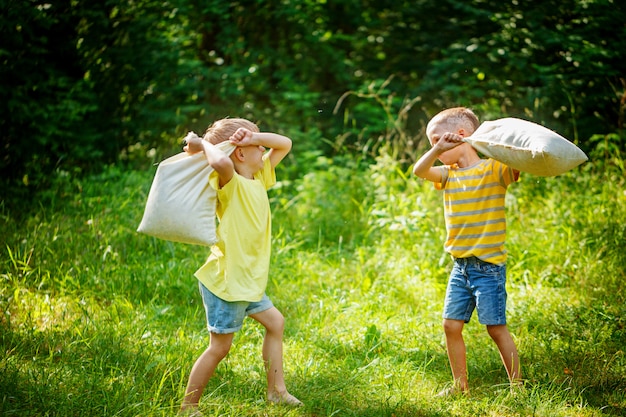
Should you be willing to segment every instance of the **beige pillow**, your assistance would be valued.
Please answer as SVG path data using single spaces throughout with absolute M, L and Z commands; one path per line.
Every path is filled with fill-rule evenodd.
M 540 176 L 557 176 L 570 170 L 584 162 L 588 159 L 584 152 L 568 140 L 553 131 L 533 122 L 515 118 L 505 118 L 496 120 L 483 122 L 473 135 L 464 139 L 477 150 L 486 156 L 497 160 L 517 170 Z
M 182 152 L 163 161 L 159 164 L 152 184 L 149 193 L 143 217 L 137 231 L 152 236 L 166 240 L 184 243 L 209 246 L 217 242 L 216 229 L 216 192 L 209 184 L 209 176 L 213 169 L 209 164 L 203 151 L 192 155 Z M 227 141 L 216 146 L 229 155 L 236 147 Z

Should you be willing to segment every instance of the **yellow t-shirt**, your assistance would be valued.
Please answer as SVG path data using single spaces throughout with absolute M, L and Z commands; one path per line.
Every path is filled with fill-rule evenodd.
M 248 179 L 237 174 L 223 187 L 219 189 L 219 179 L 217 173 L 212 173 L 209 179 L 211 186 L 217 190 L 217 214 L 219 222 L 217 233 L 219 241 L 211 248 L 211 252 L 206 262 L 194 275 L 217 297 L 227 301 L 248 301 L 253 302 L 261 300 L 266 288 L 269 271 L 271 248 L 271 215 L 267 190 L 276 183 L 275 172 L 271 166 L 269 158 L 264 159 L 264 168 L 255 175 L 254 179 Z
M 486 262 L 501 265 L 506 263 L 506 251 L 504 247 L 506 234 L 505 203 L 505 195 L 507 187 L 513 182 L 517 181 L 518 177 L 513 169 L 493 159 L 482 160 L 473 166 L 461 169 L 455 166 L 445 166 L 442 184 L 436 184 L 436 188 L 444 190 L 444 206 L 447 237 L 444 247 L 446 251 L 456 258 L 464 258 L 474 256 Z

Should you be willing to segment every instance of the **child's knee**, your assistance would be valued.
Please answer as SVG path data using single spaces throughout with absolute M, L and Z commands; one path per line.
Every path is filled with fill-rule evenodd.
M 493 340 L 497 342 L 505 338 L 509 337 L 509 334 L 508 329 L 506 325 L 492 325 L 494 326 L 487 325 L 487 330 L 490 336 Z
M 283 315 L 279 312 L 273 318 L 267 328 L 270 331 L 283 333 L 285 324 L 285 320 Z
M 454 320 L 444 319 L 443 322 L 443 328 L 446 335 L 456 335 L 461 334 L 464 324 L 464 322 L 459 320 Z
M 278 333 L 282 334 L 284 330 L 285 320 L 283 315 L 275 308 L 266 311 L 252 316 L 251 317 L 261 323 L 269 333 L 273 333 L 274 334 Z
M 232 345 L 232 338 L 224 337 L 217 337 L 213 334 L 209 345 L 208 352 L 214 357 L 220 360 L 227 356 L 229 352 Z

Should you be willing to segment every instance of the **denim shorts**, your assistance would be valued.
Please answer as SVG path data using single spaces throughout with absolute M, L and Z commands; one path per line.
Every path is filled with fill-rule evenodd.
M 460 320 L 468 323 L 474 310 L 477 310 L 479 322 L 484 325 L 506 325 L 506 305 L 507 295 L 505 286 L 506 280 L 506 266 L 485 262 L 475 257 L 456 258 L 450 276 L 445 297 L 443 319 Z
M 208 332 L 223 334 L 234 333 L 241 329 L 245 316 L 256 314 L 268 310 L 273 307 L 272 301 L 264 294 L 262 299 L 258 302 L 238 301 L 232 302 L 226 301 L 216 296 L 210 291 L 200 282 L 199 286 L 206 314 Z

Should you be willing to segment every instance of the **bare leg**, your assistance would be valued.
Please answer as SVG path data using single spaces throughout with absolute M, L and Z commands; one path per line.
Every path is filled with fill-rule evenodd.
M 469 387 L 468 383 L 466 359 L 466 348 L 462 334 L 464 323 L 462 320 L 454 320 L 444 319 L 443 324 L 446 340 L 446 347 L 454 381 L 454 391 L 459 391 L 463 393 L 469 392 Z
M 520 384 L 521 380 L 520 362 L 517 349 L 510 333 L 506 325 L 499 325 L 495 326 L 486 326 L 489 334 L 496 344 L 500 353 L 502 361 L 506 369 L 511 385 L 515 385 Z
M 213 375 L 217 366 L 225 357 L 229 351 L 234 337 L 234 333 L 224 334 L 211 333 L 209 346 L 196 361 L 191 370 L 186 390 L 185 397 L 181 406 L 181 411 L 191 409 L 197 408 L 205 386 Z
M 295 397 L 288 393 L 284 379 L 283 364 L 283 343 L 284 317 L 274 306 L 268 310 L 249 316 L 264 326 L 266 330 L 263 345 L 263 358 L 265 365 L 267 376 L 268 401 L 276 403 L 280 403 L 292 405 L 302 405 L 302 403 Z

